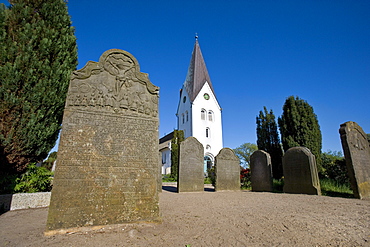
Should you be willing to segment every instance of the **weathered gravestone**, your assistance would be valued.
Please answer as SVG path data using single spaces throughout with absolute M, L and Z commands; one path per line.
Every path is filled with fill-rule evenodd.
M 204 150 L 203 146 L 195 137 L 189 137 L 180 143 L 180 151 L 179 160 L 178 177 L 177 186 L 178 192 L 195 192 L 204 191 L 204 166 L 203 162 Z
M 272 192 L 273 190 L 272 175 L 272 167 L 270 154 L 262 150 L 257 150 L 251 155 L 250 160 L 251 177 L 252 191 L 261 192 Z
M 287 193 L 308 194 L 315 195 L 321 195 L 321 192 L 315 157 L 308 148 L 302 147 L 293 147 L 288 150 L 285 154 L 283 158 L 284 184 L 283 192 Z
M 355 197 L 360 199 L 365 198 L 370 198 L 370 149 L 366 134 L 358 124 L 354 122 L 350 121 L 341 125 L 339 130 L 347 168 L 351 184 Z
M 137 60 L 128 52 L 121 50 L 113 49 L 103 53 L 98 62 L 88 62 L 85 67 L 73 73 L 69 86 L 63 120 L 63 127 L 58 152 L 58 161 L 56 169 L 47 222 L 47 234 L 53 234 L 54 230 L 86 226 L 112 224 L 142 221 L 159 221 L 159 210 L 157 186 L 158 177 L 158 88 L 149 81 L 147 74 L 141 72 Z
M 228 148 L 222 148 L 218 154 L 215 158 L 215 170 L 216 176 L 215 189 L 216 191 L 227 190 L 240 190 L 240 164 L 239 166 L 240 161 L 238 157 L 237 157 L 232 149 Z

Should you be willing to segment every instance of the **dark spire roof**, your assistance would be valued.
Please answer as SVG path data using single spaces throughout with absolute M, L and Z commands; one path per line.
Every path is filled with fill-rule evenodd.
M 206 82 L 208 82 L 211 89 L 215 96 L 215 94 L 204 60 L 200 48 L 198 40 L 198 36 L 195 36 L 196 39 L 189 66 L 185 82 L 184 84 L 187 92 L 190 98 L 190 100 L 192 103 Z

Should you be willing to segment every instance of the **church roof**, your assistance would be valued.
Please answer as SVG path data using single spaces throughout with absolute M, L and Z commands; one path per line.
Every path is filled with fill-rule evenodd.
M 205 62 L 202 55 L 197 37 L 196 39 L 189 66 L 186 78 L 184 85 L 187 92 L 190 98 L 190 100 L 192 103 L 206 82 L 207 81 L 214 95 L 215 93 L 206 67 Z

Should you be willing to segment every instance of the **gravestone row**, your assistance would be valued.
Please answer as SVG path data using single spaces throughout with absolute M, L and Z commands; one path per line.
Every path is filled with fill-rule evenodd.
M 204 151 L 203 146 L 195 137 L 188 137 L 187 139 L 180 143 L 179 165 L 177 187 L 178 192 L 200 192 L 204 191 Z M 215 191 L 230 190 L 240 190 L 240 171 L 239 160 L 232 149 L 228 148 L 223 148 L 215 158 L 215 174 L 216 178 L 215 187 Z
M 370 147 L 365 133 L 357 123 L 351 121 L 342 124 L 339 130 L 343 149 L 345 157 L 348 174 L 355 198 L 370 198 Z M 283 157 L 284 185 L 283 191 L 287 193 L 298 193 L 320 195 L 321 192 L 315 157 L 306 147 L 293 147 L 288 150 Z M 258 150 L 251 155 L 251 179 L 253 191 L 272 191 L 272 175 L 270 155 L 264 151 Z
M 149 222 L 160 221 L 158 192 L 162 189 L 158 149 L 158 88 L 149 81 L 147 74 L 141 72 L 136 58 L 126 51 L 113 49 L 103 53 L 98 62 L 88 62 L 84 68 L 73 72 L 69 85 L 63 119 L 63 125 L 58 152 L 58 164 L 56 168 L 54 182 L 48 214 L 46 235 L 54 234 L 64 229 L 88 226 L 94 226 L 142 221 Z M 181 143 L 178 192 L 203 191 L 204 187 L 203 162 L 203 146 L 195 138 L 191 137 Z M 239 173 L 235 166 L 237 158 L 231 149 L 224 149 L 217 158 L 220 171 L 224 171 L 229 162 L 235 167 L 223 177 L 219 174 L 218 188 L 223 189 L 232 189 L 238 185 Z M 220 182 L 225 179 L 225 186 Z
M 124 223 L 141 221 L 152 222 L 160 220 L 158 191 L 161 191 L 160 167 L 158 153 L 158 88 L 150 82 L 147 74 L 141 72 L 136 58 L 126 51 L 114 49 L 103 53 L 98 62 L 90 62 L 83 68 L 74 72 L 71 78 L 67 96 L 56 169 L 47 222 L 47 231 L 51 232 L 66 228 Z M 356 123 L 348 122 L 341 126 L 340 133 L 353 189 L 356 197 L 361 198 L 369 197 L 370 191 L 370 152 L 365 133 Z M 298 147 L 289 149 L 283 157 L 283 166 L 285 179 L 284 192 L 321 195 L 315 158 L 307 148 Z M 204 153 L 202 144 L 193 137 L 188 137 L 180 146 L 178 184 L 178 192 L 204 191 L 203 157 Z M 231 148 L 223 148 L 215 158 L 216 190 L 240 190 L 240 173 L 239 160 Z M 254 191 L 272 191 L 271 158 L 267 152 L 256 151 L 251 158 L 252 187 Z
M 293 147 L 286 152 L 283 158 L 284 184 L 283 191 L 286 193 L 297 193 L 317 195 L 321 194 L 319 179 L 314 155 L 310 151 L 310 150 L 304 147 Z M 258 150 L 251 155 L 251 176 L 252 190 L 262 192 L 273 192 L 272 179 L 272 169 L 270 156 L 266 151 Z

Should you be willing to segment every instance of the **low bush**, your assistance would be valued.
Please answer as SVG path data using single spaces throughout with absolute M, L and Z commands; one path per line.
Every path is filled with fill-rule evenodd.
M 16 181 L 18 177 L 16 174 L 5 174 L 2 176 L 0 176 L 0 194 L 10 194 L 14 193 L 14 188 L 16 185 Z
M 16 184 L 14 188 L 14 192 L 17 193 L 27 193 L 42 192 L 46 192 L 51 191 L 52 185 L 52 180 L 53 172 L 50 171 L 44 167 L 38 167 L 34 164 L 29 164 L 25 173 L 23 173 L 20 177 L 15 180 Z
M 240 174 L 240 178 L 241 188 L 244 189 L 251 189 L 251 176 L 250 169 L 248 168 L 243 168 L 242 170 L 241 168 Z

